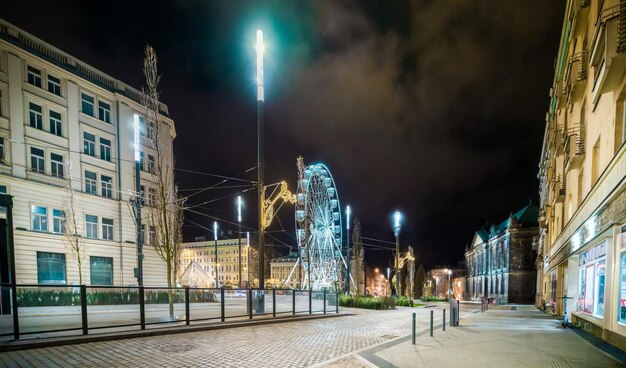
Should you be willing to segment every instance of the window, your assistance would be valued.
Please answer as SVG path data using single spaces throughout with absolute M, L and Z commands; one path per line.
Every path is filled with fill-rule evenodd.
M 48 232 L 47 221 L 47 208 L 39 206 L 31 206 L 32 220 L 32 231 Z
M 111 141 L 107 139 L 103 138 L 100 138 L 100 158 L 106 161 L 111 161 Z
M 106 240 L 113 240 L 113 219 L 110 219 L 102 218 L 102 238 Z
M 51 172 L 52 176 L 54 176 L 58 178 L 62 178 L 64 177 L 64 173 L 63 156 L 58 154 L 52 153 L 51 154 Z
M 29 118 L 30 126 L 37 129 L 43 129 L 43 122 L 42 107 L 38 105 L 33 103 L 29 103 Z
M 42 149 L 34 148 L 36 147 L 31 147 L 31 171 L 43 174 L 45 173 L 45 163 L 44 152 Z
M 92 239 L 96 239 L 98 236 L 98 217 L 93 215 L 87 215 L 85 216 L 86 224 L 86 237 Z
M 113 259 L 109 257 L 100 257 L 90 256 L 90 279 L 91 285 L 113 285 Z
M 101 195 L 104 197 L 108 198 L 112 198 L 112 178 L 107 176 L 101 175 Z
M 154 123 L 151 121 L 149 121 L 147 125 L 147 137 L 152 140 L 155 138 L 154 135 Z
M 141 171 L 145 171 L 144 166 L 144 152 L 140 152 L 140 169 Z
M 5 151 L 5 142 L 3 137 L 0 137 L 0 161 L 1 163 L 5 163 Z
M 27 79 L 28 83 L 38 87 L 41 88 L 42 86 L 42 80 L 41 71 L 33 67 L 29 66 L 27 68 Z
M 157 240 L 156 233 L 156 227 L 154 226 L 149 226 L 149 230 L 150 242 L 149 244 L 154 245 L 156 245 Z
M 60 79 L 50 75 L 48 75 L 48 91 L 56 95 L 61 96 L 61 86 Z
M 87 132 L 84 132 L 84 153 L 91 156 L 95 156 L 95 144 L 96 140 L 95 139 L 95 135 L 92 134 Z
M 95 172 L 85 171 L 85 192 L 89 194 L 96 194 L 97 192 L 97 175 Z
M 146 203 L 150 206 L 155 206 L 156 204 L 156 190 L 153 188 L 149 188 L 148 191 L 148 203 Z
M 50 110 L 49 114 L 50 114 L 49 122 L 50 124 L 50 133 L 51 133 L 58 136 L 62 136 L 62 127 L 61 114 L 57 112 Z
M 82 112 L 87 115 L 92 116 L 94 115 L 94 97 L 91 96 L 84 93 L 81 93 L 81 102 Z
M 110 123 L 110 106 L 109 104 L 102 101 L 99 101 L 98 106 L 98 118 L 103 121 L 109 123 Z
M 148 155 L 148 172 L 154 174 L 155 172 L 155 157 L 152 155 Z
M 2 90 L 0 90 L 0 116 L 3 116 L 2 101 Z
M 58 234 L 62 234 L 65 233 L 65 226 L 66 216 L 64 211 L 55 209 L 53 211 L 53 232 Z
M 145 131 L 144 120 L 143 116 L 139 115 L 138 116 L 139 132 L 141 136 L 145 136 Z
M 65 255 L 59 253 L 37 252 L 37 266 L 38 284 L 66 284 L 66 264 Z
M 145 186 L 141 185 L 140 186 L 140 192 L 139 194 L 141 198 L 144 198 L 145 188 Z
M 619 289 L 620 291 L 618 315 L 618 322 L 621 324 L 626 324 L 626 252 L 622 252 L 620 258 L 620 274 Z M 621 239 L 621 248 L 623 251 L 626 247 L 626 226 L 622 226 L 620 237 Z
M 592 314 L 597 317 L 603 317 L 604 313 L 605 270 L 606 264 L 606 248 L 607 244 L 604 240 L 603 242 L 583 253 L 579 257 L 579 278 L 578 282 L 579 300 L 577 304 L 577 309 L 585 313 Z
M 7 186 L 5 185 L 0 185 L 0 193 L 5 194 L 7 194 Z

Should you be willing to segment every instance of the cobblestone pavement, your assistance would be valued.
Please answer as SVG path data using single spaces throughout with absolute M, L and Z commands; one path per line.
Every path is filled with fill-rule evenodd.
M 402 308 L 392 311 L 370 311 L 349 309 L 355 315 L 316 320 L 302 321 L 208 331 L 148 337 L 19 351 L 0 354 L 0 365 L 10 367 L 90 367 L 99 366 L 122 367 L 297 367 L 316 365 L 389 340 L 411 333 L 411 312 L 416 312 L 418 329 L 427 327 L 430 310 L 435 310 L 435 324 L 441 321 L 441 305 L 434 308 Z

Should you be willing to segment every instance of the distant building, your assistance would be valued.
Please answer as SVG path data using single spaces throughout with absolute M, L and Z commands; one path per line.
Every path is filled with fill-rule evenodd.
M 468 294 L 471 299 L 478 299 L 482 297 L 493 298 L 499 303 L 533 303 L 536 274 L 535 262 L 536 258 L 536 251 L 534 247 L 539 233 L 537 220 L 538 212 L 538 207 L 531 203 L 497 225 L 491 226 L 490 230 L 480 229 L 475 233 L 473 241 L 465 254 L 467 269 Z
M 452 285 L 453 285 L 452 280 L 459 278 L 464 277 L 466 270 L 463 268 L 452 268 L 448 266 L 436 266 L 436 268 L 432 269 L 427 272 L 427 278 L 425 281 L 430 289 L 429 295 L 445 298 L 448 296 L 448 292 L 454 292 Z
M 305 281 L 300 276 L 301 271 L 303 276 L 306 272 L 300 266 L 296 267 L 298 259 L 298 253 L 293 253 L 286 256 L 275 258 L 270 261 L 270 270 L 271 268 L 270 278 L 267 282 L 269 286 L 292 288 L 301 288 L 300 283 Z
M 551 307 L 558 316 L 564 312 L 563 297 L 573 298 L 567 302 L 567 310 L 572 322 L 579 323 L 610 342 L 626 350 L 626 179 L 626 62 L 626 4 L 620 0 L 567 1 L 546 120 L 545 131 L 538 173 L 541 211 L 540 216 L 541 235 L 539 245 L 537 297 L 537 305 Z
M 215 250 L 215 241 L 208 241 L 184 242 L 181 247 L 179 262 L 179 270 L 178 281 L 185 286 L 185 282 L 189 282 L 189 277 L 184 277 L 195 267 L 199 267 L 210 279 L 211 287 L 216 287 L 215 280 L 216 273 Z M 217 241 L 217 265 L 218 287 L 239 287 L 239 239 L 226 239 Z M 242 281 L 248 282 L 248 257 L 249 247 L 245 238 L 241 238 L 241 266 Z M 253 274 L 250 279 L 254 281 Z

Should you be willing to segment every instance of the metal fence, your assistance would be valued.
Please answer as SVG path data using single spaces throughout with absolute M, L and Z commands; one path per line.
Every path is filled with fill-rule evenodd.
M 209 321 L 222 322 L 235 319 L 253 319 L 256 315 L 271 318 L 282 315 L 339 313 L 338 294 L 334 292 L 317 292 L 308 290 L 278 289 L 171 288 L 163 287 L 99 286 L 31 285 L 17 285 L 1 284 L 0 289 L 0 339 L 18 339 L 24 335 L 36 335 L 42 337 L 77 334 L 86 335 L 95 330 L 113 331 L 151 328 L 160 326 L 189 325 L 195 321 Z M 15 309 L 12 300 L 17 300 Z M 12 298 L 15 291 L 17 298 Z

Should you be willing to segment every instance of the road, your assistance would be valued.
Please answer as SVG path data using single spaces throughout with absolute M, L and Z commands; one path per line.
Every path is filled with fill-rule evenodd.
M 81 334 L 82 323 L 80 306 L 64 306 L 62 307 L 20 307 L 18 315 L 22 338 L 34 338 L 55 335 L 42 333 L 45 331 L 67 329 L 71 328 L 76 330 L 61 333 L 65 335 L 72 334 Z M 139 305 L 91 305 L 87 307 L 89 328 L 99 328 L 114 326 L 139 325 Z M 168 321 L 185 321 L 185 303 L 175 303 L 173 318 L 169 316 L 169 306 L 165 304 L 146 304 L 146 323 L 161 324 Z M 221 316 L 221 306 L 219 302 L 190 303 L 190 320 L 211 319 L 218 320 Z M 247 301 L 245 296 L 225 297 L 224 311 L 226 319 L 244 316 L 248 316 Z M 276 313 L 291 313 L 294 307 L 292 295 L 276 295 Z M 297 313 L 308 312 L 309 308 L 308 296 L 297 294 L 295 308 Z M 0 334 L 12 334 L 12 316 L 1 316 L 0 321 Z M 323 300 L 317 299 L 311 299 L 313 312 L 323 311 L 324 307 Z M 272 313 L 273 309 L 271 294 L 265 297 L 265 313 Z M 334 308 L 327 299 L 327 309 L 330 313 Z M 126 330 L 138 329 L 138 326 L 128 326 Z M 9 340 L 12 336 L 6 336 L 0 339 Z M 257 312 L 255 307 L 253 314 Z
M 434 310 L 436 324 L 441 321 L 442 310 L 440 305 L 433 308 L 400 308 L 390 311 L 377 311 L 348 309 L 353 315 L 317 320 L 302 321 L 218 330 L 100 342 L 5 353 L 0 354 L 0 363 L 9 367 L 39 366 L 44 367 L 83 367 L 87 366 L 144 367 L 301 367 L 319 364 L 392 339 L 409 334 L 411 330 L 411 313 L 416 311 L 418 328 L 425 328 L 428 324 L 430 311 Z M 475 307 L 462 307 L 462 317 Z

